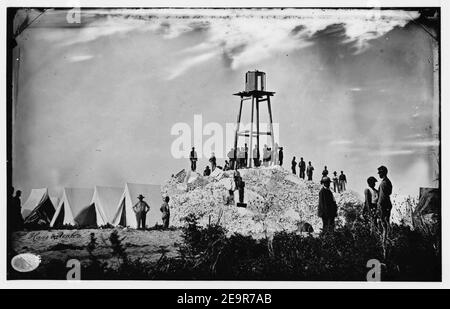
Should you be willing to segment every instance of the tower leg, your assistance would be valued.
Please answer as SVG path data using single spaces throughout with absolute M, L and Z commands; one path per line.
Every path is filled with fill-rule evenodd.
M 235 162 L 234 163 L 236 171 L 237 169 L 237 152 L 238 138 L 238 134 L 240 126 L 242 109 L 243 103 L 243 99 L 241 96 L 240 106 L 238 115 L 237 120 L 235 132 L 234 151 L 234 158 Z
M 259 124 L 259 102 L 257 98 L 256 101 L 256 137 L 257 155 L 257 159 L 259 163 L 260 157 L 260 146 L 259 139 L 260 135 Z
M 274 134 L 273 125 L 272 111 L 271 109 L 270 96 L 267 96 L 267 101 L 269 114 L 270 128 L 271 140 L 272 144 L 272 148 L 275 152 L 276 151 L 275 146 Z M 272 156 L 272 160 L 275 161 L 274 159 L 276 156 L 274 153 Z M 273 163 L 276 164 L 276 162 Z
M 248 163 L 248 167 L 252 168 L 253 156 L 253 142 L 252 144 L 253 138 L 253 130 L 254 112 L 254 107 L 255 99 L 252 95 L 252 99 L 251 116 L 251 121 L 250 126 L 251 124 L 250 131 L 250 139 L 249 143 L 250 147 L 249 148 Z

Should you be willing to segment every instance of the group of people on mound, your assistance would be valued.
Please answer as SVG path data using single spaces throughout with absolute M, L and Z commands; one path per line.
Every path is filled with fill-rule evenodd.
M 249 148 L 246 144 L 242 147 L 231 148 L 227 154 L 228 160 L 225 159 L 224 166 L 217 165 L 217 159 L 213 151 L 210 158 L 209 157 L 210 166 L 206 166 L 203 175 L 208 176 L 217 168 L 225 171 L 246 168 L 249 164 Z M 260 152 L 255 144 L 253 151 L 253 167 L 277 165 L 282 166 L 284 157 L 283 148 L 275 144 L 274 150 L 266 145 L 264 145 L 262 153 L 263 153 L 262 161 L 260 158 Z M 191 171 L 196 171 L 197 166 L 198 156 L 194 146 L 192 147 L 189 156 Z
M 363 215 L 370 224 L 372 231 L 378 227 L 381 227 L 382 231 L 383 241 L 386 241 L 390 226 L 390 218 L 392 206 L 390 196 L 392 193 L 392 184 L 387 175 L 389 170 L 384 166 L 380 166 L 378 169 L 378 174 L 381 180 L 379 187 L 376 190 L 375 185 L 377 181 L 376 177 L 371 176 L 367 179 L 368 187 L 364 192 L 365 199 L 363 211 Z M 322 187 L 319 193 L 319 197 L 318 216 L 322 219 L 323 227 L 323 232 L 329 232 L 334 230 L 335 223 L 335 219 L 337 216 L 337 205 L 332 191 L 330 188 L 331 180 L 328 176 L 324 176 L 321 181 Z

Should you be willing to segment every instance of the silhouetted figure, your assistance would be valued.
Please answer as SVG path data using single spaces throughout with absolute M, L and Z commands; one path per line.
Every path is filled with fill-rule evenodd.
M 391 193 L 392 195 L 392 189 L 393 187 L 391 181 L 387 178 L 388 169 L 384 166 L 380 166 L 378 169 L 378 174 L 381 180 L 378 190 L 379 196 L 378 195 L 377 210 L 378 216 L 380 219 L 383 230 L 383 243 L 385 244 L 387 238 L 389 233 L 390 227 L 390 219 L 392 204 L 390 198 Z
M 211 164 L 211 170 L 214 171 L 217 165 L 216 157 L 215 156 L 214 152 L 212 152 L 211 156 L 209 160 L 209 161 Z
M 137 229 L 145 229 L 146 225 L 146 215 L 147 213 L 150 209 L 149 205 L 144 201 L 142 200 L 145 198 L 141 193 L 138 197 L 139 201 L 133 206 L 133 211 L 135 212 L 136 216 L 137 225 Z
M 227 156 L 229 159 L 230 164 L 230 168 L 232 171 L 235 167 L 235 152 L 234 148 L 230 148 L 232 149 L 228 152 Z
M 347 181 L 346 176 L 343 172 L 342 170 L 341 173 L 339 176 L 339 183 L 341 192 L 347 191 L 346 190 L 346 185 Z
M 192 147 L 192 149 L 190 153 L 191 170 L 194 171 L 196 171 L 196 163 L 198 159 L 197 152 L 196 154 L 195 147 Z
M 169 226 L 170 214 L 169 202 L 170 200 L 169 196 L 167 196 L 163 198 L 163 202 L 160 208 L 162 215 L 163 226 L 166 230 Z
M 245 183 L 242 179 L 239 172 L 236 171 L 234 177 L 235 184 L 237 191 L 238 189 L 239 197 L 239 203 L 243 204 L 244 202 L 244 191 Z
M 17 189 L 16 194 L 13 198 L 12 196 L 11 204 L 11 208 L 8 212 L 8 227 L 9 227 L 11 231 L 15 231 L 23 229 L 24 220 L 23 219 L 21 212 L 22 212 L 21 205 L 21 191 Z M 14 189 L 12 189 L 12 192 L 14 192 Z
M 335 219 L 337 215 L 337 205 L 332 192 L 330 189 L 330 185 L 331 181 L 329 177 L 324 177 L 323 181 L 323 185 L 319 193 L 319 197 L 318 216 L 322 219 L 323 225 L 322 231 L 326 233 L 327 232 L 333 232 L 335 224 Z
M 294 156 L 291 162 L 291 166 L 292 172 L 295 176 L 296 174 L 296 165 L 297 167 L 296 157 Z
M 373 234 L 377 225 L 377 213 L 376 215 L 377 210 L 378 196 L 378 191 L 375 187 L 377 180 L 375 177 L 372 176 L 367 179 L 368 189 L 367 187 L 364 191 L 365 200 L 364 204 L 363 213 L 364 218 L 370 223 L 370 229 Z
M 322 173 L 322 177 L 327 177 L 329 173 L 328 168 L 327 170 L 327 166 L 324 166 L 324 169 Z
M 245 168 L 246 167 L 245 160 L 245 147 L 241 147 L 240 150 L 240 166 L 241 168 Z
M 248 159 L 249 147 L 248 149 L 247 143 L 245 143 L 244 150 L 244 166 L 247 167 L 248 165 Z
M 281 166 L 283 165 L 283 160 L 284 156 L 283 151 L 283 147 L 280 147 L 278 153 L 278 158 L 280 167 Z
M 333 181 L 333 189 L 335 193 L 340 193 L 339 180 L 337 174 L 337 173 L 335 170 L 333 173 L 332 183 Z
M 268 145 L 264 145 L 263 150 L 263 164 L 266 168 L 268 165 L 268 158 L 270 157 L 269 150 L 267 146 Z
M 306 170 L 307 178 L 308 176 L 308 181 L 312 181 L 314 168 L 311 163 L 311 161 L 309 161 L 308 166 Z
M 211 168 L 210 170 L 209 166 L 206 166 L 204 172 L 203 171 L 203 176 L 210 176 L 211 172 Z
M 257 146 L 256 144 L 253 150 L 253 155 L 254 167 L 259 167 L 260 165 L 260 159 L 259 148 L 258 150 Z
M 306 163 L 305 162 L 303 159 L 303 157 L 301 157 L 299 164 L 299 177 L 303 179 L 305 178 Z

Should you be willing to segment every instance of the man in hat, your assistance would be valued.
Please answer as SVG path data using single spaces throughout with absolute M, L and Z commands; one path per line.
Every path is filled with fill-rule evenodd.
M 371 176 L 367 180 L 368 187 L 364 191 L 365 201 L 363 211 L 363 215 L 367 221 L 369 221 L 372 234 L 375 230 L 377 219 L 377 214 L 376 216 L 378 197 L 378 191 L 375 187 L 377 180 L 375 177 Z
M 282 166 L 283 164 L 284 153 L 283 152 L 283 147 L 279 147 L 278 157 L 279 165 Z
M 346 185 L 347 181 L 346 176 L 343 172 L 342 170 L 341 173 L 339 176 L 339 183 L 341 191 L 342 192 L 344 192 L 346 189 Z
M 319 197 L 318 216 L 322 219 L 323 225 L 322 231 L 326 233 L 326 232 L 330 232 L 334 231 L 335 221 L 337 214 L 337 205 L 332 192 L 330 189 L 330 185 L 331 181 L 329 177 L 325 177 L 321 180 L 323 185 L 319 193 Z
M 291 162 L 291 166 L 292 172 L 295 176 L 296 174 L 296 165 L 297 167 L 296 157 L 294 156 Z
M 253 150 L 253 159 L 254 167 L 259 167 L 260 163 L 259 154 L 259 150 L 256 144 L 255 145 L 255 146 Z
M 146 215 L 147 213 L 150 209 L 149 205 L 142 199 L 146 198 L 141 194 L 140 193 L 138 197 L 139 201 L 133 206 L 133 211 L 135 212 L 136 216 L 137 225 L 137 229 L 145 229 L 146 225 Z
M 311 161 L 309 161 L 308 166 L 306 170 L 307 178 L 308 176 L 308 181 L 312 181 L 314 168 L 311 163 Z
M 243 204 L 244 202 L 244 191 L 245 183 L 242 178 L 239 172 L 237 171 L 235 171 L 234 176 L 235 186 L 238 191 L 239 197 L 239 203 Z
M 165 196 L 163 199 L 163 202 L 160 208 L 162 215 L 163 226 L 166 230 L 169 226 L 170 212 L 169 204 L 168 204 L 170 200 L 169 196 Z
M 197 170 L 196 169 L 196 163 L 198 159 L 197 154 L 195 150 L 195 147 L 192 147 L 192 149 L 190 153 L 191 169 L 193 171 Z
M 300 160 L 299 164 L 298 162 L 299 168 L 299 177 L 303 179 L 305 178 L 306 163 L 305 162 L 303 159 L 303 157 L 301 157 Z
M 230 166 L 229 164 L 229 166 L 232 171 L 235 167 L 235 152 L 234 148 L 230 148 L 232 149 L 228 152 L 227 156 L 229 159 Z
M 391 181 L 387 178 L 388 170 L 385 166 L 380 166 L 378 169 L 378 174 L 381 180 L 378 190 L 377 214 L 380 219 L 383 230 L 383 243 L 385 243 L 389 232 L 390 223 L 390 219 L 392 204 L 390 198 L 391 193 L 392 195 L 392 189 L 393 187 Z
M 337 176 L 337 172 L 335 170 L 333 173 L 332 183 L 333 181 L 333 189 L 335 193 L 340 193 L 339 181 Z
M 214 171 L 217 165 L 217 160 L 214 152 L 212 152 L 211 156 L 209 160 L 209 161 L 211 164 L 211 171 Z

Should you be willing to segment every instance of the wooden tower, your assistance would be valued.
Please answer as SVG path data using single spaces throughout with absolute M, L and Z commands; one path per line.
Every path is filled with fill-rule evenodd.
M 252 167 L 253 161 L 253 138 L 256 137 L 256 146 L 258 150 L 258 161 L 260 158 L 260 146 L 259 139 L 260 135 L 268 135 L 271 137 L 272 149 L 275 145 L 272 114 L 270 98 L 275 92 L 266 91 L 266 74 L 263 72 L 255 70 L 256 71 L 247 71 L 245 79 L 245 91 L 233 94 L 240 97 L 240 105 L 236 125 L 234 145 L 234 156 L 236 159 L 236 155 L 239 137 L 250 137 L 249 146 L 248 167 Z M 240 127 L 243 104 L 247 100 L 251 102 L 251 125 L 250 130 L 240 131 Z M 259 120 L 260 110 L 260 103 L 264 102 L 267 102 L 269 118 L 269 132 L 260 132 L 260 124 Z M 254 132 L 254 121 L 255 107 L 256 109 L 256 132 Z

